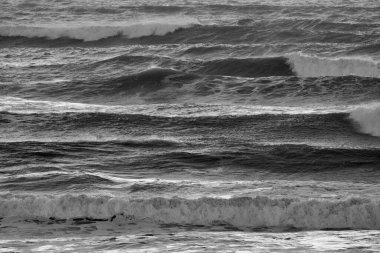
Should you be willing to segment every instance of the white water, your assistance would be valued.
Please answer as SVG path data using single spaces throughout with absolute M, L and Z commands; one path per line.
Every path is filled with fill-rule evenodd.
M 171 17 L 160 18 L 156 18 L 145 20 L 108 23 L 100 24 L 96 23 L 72 24 L 68 23 L 58 24 L 39 25 L 27 26 L 0 26 L 0 36 L 19 36 L 32 38 L 37 37 L 52 39 L 65 38 L 77 39 L 85 41 L 94 41 L 108 37 L 119 36 L 124 36 L 128 38 L 136 38 L 153 35 L 160 36 L 173 32 L 180 28 L 187 28 L 200 23 L 197 19 L 189 17 L 169 16 Z
M 379 62 L 377 62 L 370 58 L 351 57 L 331 58 L 322 57 L 306 55 L 301 53 L 293 53 L 287 55 L 290 63 L 293 69 L 299 76 L 304 77 L 338 76 L 346 76 L 350 75 L 366 77 L 371 77 L 380 78 L 380 66 Z
M 380 137 L 380 104 L 374 104 L 358 108 L 355 110 L 350 114 L 350 118 L 356 122 L 359 125 L 360 129 L 359 129 L 362 133 L 369 134 L 371 135 Z
M 239 227 L 250 227 L 254 228 L 267 227 L 293 227 L 306 229 L 341 228 L 366 229 L 380 229 L 380 201 L 361 198 L 353 198 L 330 200 L 319 199 L 273 198 L 261 196 L 251 197 L 239 197 L 227 199 L 215 198 L 186 199 L 180 198 L 167 198 L 135 199 L 131 200 L 106 196 L 71 195 L 51 196 L 26 196 L 6 195 L 0 197 L 0 217 L 45 218 L 62 218 L 66 219 L 80 217 L 84 217 L 108 219 L 117 214 L 115 222 L 122 222 L 126 220 L 141 221 L 148 221 L 161 224 L 177 224 L 210 225 L 224 223 Z

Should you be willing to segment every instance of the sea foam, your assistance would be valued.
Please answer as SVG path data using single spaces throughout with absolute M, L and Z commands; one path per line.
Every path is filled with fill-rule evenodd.
M 375 136 L 380 137 L 380 104 L 373 104 L 366 106 L 360 107 L 356 109 L 352 112 L 350 114 L 350 118 L 359 125 L 359 129 L 362 133 L 369 134 Z
M 298 76 L 303 77 L 310 77 L 333 76 L 346 76 L 351 75 L 355 76 L 368 77 L 380 78 L 380 66 L 379 62 L 377 62 L 370 58 L 351 57 L 331 58 L 315 56 L 308 55 L 300 53 L 293 53 L 287 55 L 288 61 L 292 67 L 294 72 L 296 72 Z
M 239 227 L 259 228 L 264 227 L 294 227 L 304 229 L 343 228 L 380 229 L 380 205 L 379 201 L 362 198 L 352 198 L 331 200 L 317 199 L 279 198 L 271 198 L 266 196 L 225 198 L 203 198 L 195 199 L 173 198 L 164 198 L 138 199 L 130 200 L 108 196 L 66 195 L 58 196 L 15 196 L 5 195 L 0 197 L 0 217 L 5 218 L 11 217 L 34 218 L 55 218 L 66 219 L 82 217 L 113 220 L 115 216 L 136 221 L 148 221 L 160 224 L 179 224 L 204 225 L 227 224 Z
M 159 18 L 155 18 L 148 20 L 118 22 L 103 24 L 86 23 L 84 24 L 72 24 L 68 23 L 64 24 L 25 26 L 0 26 L 0 36 L 14 37 L 18 36 L 31 38 L 36 37 L 52 39 L 67 38 L 76 39 L 86 41 L 94 41 L 115 36 L 124 36 L 128 38 L 137 38 L 145 36 L 161 36 L 175 31 L 181 28 L 188 28 L 200 23 L 197 19 L 189 17 L 180 17 L 170 16 L 172 17 Z

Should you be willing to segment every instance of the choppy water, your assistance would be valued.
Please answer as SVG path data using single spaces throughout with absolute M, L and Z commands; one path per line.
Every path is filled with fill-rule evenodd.
M 144 1 L 98 0 L 2 0 L 0 7 L 0 252 L 39 251 L 56 251 L 91 252 L 95 251 L 190 252 L 240 251 L 270 252 L 347 252 L 380 252 L 380 3 L 376 0 L 327 1 L 273 0 Z

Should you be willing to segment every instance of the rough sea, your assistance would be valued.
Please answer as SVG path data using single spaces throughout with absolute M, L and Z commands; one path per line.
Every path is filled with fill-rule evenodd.
M 0 252 L 380 252 L 380 0 L 22 0 L 0 0 Z

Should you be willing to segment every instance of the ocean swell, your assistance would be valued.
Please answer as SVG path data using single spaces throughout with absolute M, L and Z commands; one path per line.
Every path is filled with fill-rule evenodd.
M 220 198 L 201 198 L 197 199 L 167 198 L 138 199 L 130 200 L 107 196 L 97 197 L 85 195 L 35 196 L 8 196 L 0 196 L 0 217 L 5 218 L 11 217 L 32 218 L 51 218 L 66 219 L 84 217 L 96 219 L 113 219 L 118 216 L 119 220 L 126 219 L 136 221 L 148 221 L 161 224 L 194 225 L 208 225 L 227 224 L 237 227 L 259 228 L 266 227 L 291 227 L 303 229 L 325 229 L 329 228 L 340 229 L 380 229 L 380 203 L 376 200 L 361 198 L 351 198 L 335 200 L 286 198 L 270 198 L 265 196 L 247 197 L 236 197 L 228 199 Z
M 61 24 L 51 25 L 29 26 L 0 26 L 0 36 L 7 37 L 19 37 L 56 39 L 63 38 L 68 38 L 86 41 L 94 41 L 110 37 L 119 36 L 124 36 L 128 38 L 136 38 L 155 35 L 156 36 L 161 36 L 175 31 L 181 28 L 188 28 L 200 23 L 197 19 L 186 17 L 167 17 L 148 20 L 100 24 Z
M 380 63 L 368 57 L 344 57 L 338 58 L 309 55 L 298 52 L 275 56 L 270 54 L 258 57 L 208 57 L 204 59 L 189 59 L 169 57 L 155 57 L 144 55 L 122 55 L 98 62 L 95 66 L 102 64 L 123 63 L 121 64 L 135 63 L 141 63 L 150 64 L 155 63 L 159 66 L 168 67 L 185 72 L 209 75 L 216 75 L 246 77 L 296 76 L 303 78 L 329 77 L 356 76 L 366 78 L 380 78 Z M 186 50 L 186 53 L 195 53 L 197 56 L 224 49 L 220 47 L 194 47 Z

